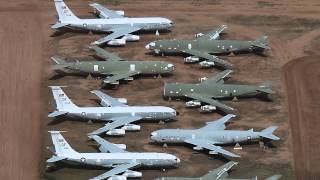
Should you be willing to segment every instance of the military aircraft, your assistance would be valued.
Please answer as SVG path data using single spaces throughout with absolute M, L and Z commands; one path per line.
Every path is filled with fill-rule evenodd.
M 124 135 L 126 131 L 140 131 L 140 126 L 131 123 L 141 120 L 150 120 L 148 121 L 162 120 L 166 121 L 174 118 L 177 114 L 175 110 L 171 108 L 162 106 L 129 106 L 123 103 L 127 100 L 119 99 L 115 99 L 107 95 L 102 92 L 97 90 L 91 91 L 92 93 L 96 95 L 101 99 L 101 103 L 102 107 L 79 107 L 74 104 L 68 97 L 61 88 L 61 86 L 50 86 L 56 105 L 56 110 L 47 116 L 51 118 L 57 117 L 66 116 L 73 118 L 98 121 L 103 122 L 110 121 L 105 126 L 89 134 L 92 135 L 100 134 L 106 132 L 107 135 Z
M 173 22 L 167 18 L 157 17 L 144 17 L 134 18 L 124 17 L 124 11 L 113 11 L 108 9 L 97 3 L 90 4 L 99 15 L 100 18 L 96 19 L 81 19 L 75 16 L 73 13 L 62 0 L 54 0 L 57 13 L 59 18 L 57 22 L 51 28 L 60 30 L 63 29 L 81 30 L 103 32 L 112 32 L 112 33 L 92 43 L 92 45 L 101 45 L 105 43 L 112 46 L 118 46 L 125 45 L 127 41 L 137 41 L 141 38 L 137 35 L 130 34 L 139 31 L 150 31 L 167 30 L 173 26 Z
M 108 61 L 81 61 L 67 62 L 59 57 L 52 57 L 52 60 L 56 63 L 53 67 L 53 70 L 57 73 L 61 75 L 72 75 L 76 74 L 83 75 L 92 74 L 90 75 L 100 76 L 104 77 L 103 82 L 106 85 L 119 85 L 119 80 L 124 80 L 129 81 L 133 80 L 133 76 L 142 75 L 161 75 L 170 74 L 176 67 L 171 63 L 163 61 L 136 61 L 126 60 L 118 56 L 117 54 L 108 52 L 101 48 L 96 46 L 90 48 L 95 51 L 97 56 Z
M 257 177 L 256 177 L 249 179 L 240 179 L 228 178 L 229 174 L 228 172 L 229 172 L 233 166 L 238 164 L 237 162 L 231 161 L 213 170 L 206 174 L 201 177 L 196 178 L 178 177 L 164 177 L 154 179 L 156 180 L 257 180 Z M 272 176 L 267 178 L 266 180 L 277 180 L 281 178 L 281 175 L 274 175 Z
M 265 129 L 260 132 L 256 132 L 251 129 L 246 131 L 234 130 L 225 130 L 226 126 L 225 125 L 232 117 L 236 116 L 232 114 L 229 114 L 215 121 L 209 122 L 204 127 L 197 129 L 164 129 L 155 131 L 151 133 L 151 141 L 158 143 L 185 143 L 194 145 L 194 150 L 199 150 L 208 149 L 210 154 L 220 154 L 232 157 L 241 157 L 238 155 L 223 149 L 220 145 L 226 144 L 239 143 L 264 139 L 271 140 L 279 140 L 280 138 L 272 134 L 278 127 L 276 126 L 271 126 Z
M 80 153 L 74 150 L 68 143 L 61 134 L 60 131 L 49 131 L 53 142 L 54 148 L 49 148 L 54 154 L 51 158 L 47 160 L 47 163 L 54 163 L 60 161 L 70 162 L 82 165 L 93 166 L 98 166 L 106 168 L 113 168 L 107 172 L 96 177 L 92 178 L 92 180 L 100 180 L 109 178 L 124 177 L 126 180 L 126 177 L 134 177 L 132 178 L 142 177 L 142 173 L 137 171 L 129 170 L 134 168 L 149 167 L 165 167 L 176 166 L 180 163 L 180 159 L 173 155 L 165 153 L 143 152 L 144 153 L 133 152 L 129 152 L 122 149 L 123 145 L 113 144 L 105 140 L 100 137 L 95 135 L 90 137 L 93 139 L 100 145 L 99 150 L 102 152 L 98 153 Z
M 267 81 L 259 85 L 248 85 L 228 84 L 224 84 L 224 78 L 228 76 L 233 70 L 226 70 L 219 73 L 215 76 L 210 78 L 205 77 L 200 79 L 200 83 L 193 84 L 187 83 L 166 83 L 164 87 L 164 98 L 179 98 L 194 99 L 185 103 L 187 107 L 197 107 L 201 106 L 201 110 L 204 112 L 211 112 L 217 109 L 227 112 L 236 110 L 218 101 L 217 99 L 224 99 L 234 97 L 243 97 L 252 96 L 260 94 L 268 95 L 275 93 L 271 89 L 271 82 Z M 208 104 L 203 106 L 202 107 L 202 103 Z
M 271 48 L 267 46 L 267 36 L 263 36 L 254 40 L 245 41 L 241 40 L 219 40 L 220 34 L 228 27 L 225 25 L 223 25 L 218 28 L 205 34 L 201 33 L 197 34 L 195 39 L 191 40 L 160 40 L 152 42 L 146 45 L 146 49 L 152 50 L 156 54 L 186 54 L 191 56 L 185 58 L 184 61 L 186 63 L 193 63 L 198 62 L 201 60 L 205 60 L 199 63 L 202 68 L 206 68 L 210 67 L 217 66 L 227 69 L 231 69 L 233 67 L 232 64 L 216 56 L 216 55 L 221 54 L 227 54 L 233 52 L 261 52 L 266 49 L 268 50 Z

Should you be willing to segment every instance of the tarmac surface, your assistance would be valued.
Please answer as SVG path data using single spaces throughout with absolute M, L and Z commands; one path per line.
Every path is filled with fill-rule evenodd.
M 319 122 L 320 112 L 320 87 L 318 83 L 320 83 L 320 56 L 310 56 L 297 59 L 290 62 L 284 66 L 284 72 L 288 94 L 290 125 L 292 129 L 293 145 L 294 162 L 296 178 L 299 179 L 318 179 L 320 176 L 320 169 L 319 165 L 320 157 L 319 153 L 320 145 L 319 133 L 320 126 Z

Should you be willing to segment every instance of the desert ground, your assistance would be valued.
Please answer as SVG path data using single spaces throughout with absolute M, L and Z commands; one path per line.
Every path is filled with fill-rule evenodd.
M 230 175 L 237 178 L 250 178 L 256 176 L 263 178 L 273 174 L 282 174 L 284 179 L 304 179 L 299 174 L 295 175 L 293 166 L 304 159 L 302 153 L 309 154 L 307 158 L 312 159 L 311 150 L 295 151 L 300 142 L 294 143 L 296 138 L 305 139 L 303 135 L 299 136 L 299 131 L 291 131 L 295 124 L 295 119 L 290 124 L 285 80 L 297 69 L 302 73 L 305 68 L 296 68 L 288 73 L 283 73 L 282 67 L 291 60 L 306 56 L 319 54 L 320 24 L 320 2 L 316 0 L 305 1 L 273 0 L 256 1 L 246 0 L 241 1 L 223 0 L 203 0 L 165 1 L 157 0 L 151 1 L 99 0 L 98 2 L 112 9 L 124 9 L 127 16 L 166 16 L 175 22 L 175 26 L 170 33 L 160 33 L 159 38 L 152 33 L 141 35 L 141 40 L 119 48 L 105 47 L 108 51 L 115 52 L 125 58 L 137 60 L 166 60 L 175 64 L 176 70 L 172 76 L 160 78 L 142 77 L 126 84 L 121 84 L 118 90 L 104 89 L 110 96 L 127 98 L 130 105 L 163 105 L 172 107 L 181 112 L 176 121 L 164 124 L 152 123 L 141 123 L 142 128 L 140 132 L 127 133 L 124 137 L 104 137 L 111 142 L 127 144 L 128 151 L 152 151 L 173 153 L 183 160 L 180 167 L 163 172 L 157 169 L 142 170 L 143 178 L 147 180 L 164 176 L 179 176 L 198 177 L 230 160 L 234 160 L 239 162 Z M 66 130 L 65 137 L 74 149 L 80 152 L 97 152 L 94 143 L 88 140 L 86 134 L 102 126 L 100 123 L 91 124 L 64 119 L 53 122 L 45 116 L 53 110 L 51 93 L 47 87 L 49 85 L 68 85 L 65 91 L 74 102 L 80 106 L 90 106 L 97 105 L 91 99 L 95 97 L 88 91 L 101 88 L 101 80 L 83 77 L 64 77 L 53 80 L 51 68 L 53 63 L 49 58 L 54 55 L 83 60 L 92 60 L 92 52 L 87 48 L 91 42 L 103 36 L 103 34 L 65 33 L 57 33 L 49 28 L 55 21 L 55 9 L 52 0 L 30 1 L 26 2 L 17 0 L 9 3 L 0 2 L 0 15 L 7 25 L 1 27 L 0 37 L 3 43 L 1 48 L 2 56 L 1 77 L 5 77 L 1 82 L 1 109 L 2 141 L 1 156 L 4 166 L 1 170 L 1 179 L 43 179 L 88 179 L 103 173 L 106 169 L 89 169 L 60 164 L 55 171 L 46 171 L 45 160 L 52 155 L 45 147 L 52 145 L 48 130 Z M 197 128 L 203 126 L 205 122 L 222 117 L 217 113 L 205 114 L 199 113 L 198 109 L 189 109 L 184 107 L 184 102 L 163 100 L 162 95 L 164 82 L 195 82 L 201 77 L 214 75 L 221 71 L 216 69 L 200 69 L 197 64 L 185 65 L 181 56 L 151 56 L 144 47 L 148 42 L 158 39 L 177 38 L 175 39 L 193 38 L 194 34 L 208 31 L 224 23 L 229 27 L 223 39 L 254 39 L 264 34 L 268 34 L 271 51 L 265 52 L 265 56 L 250 54 L 231 55 L 226 57 L 236 68 L 227 83 L 257 84 L 270 79 L 277 94 L 272 96 L 272 102 L 257 98 L 241 99 L 237 101 L 225 101 L 225 103 L 237 109 L 236 118 L 227 129 L 250 129 L 261 130 L 271 125 L 276 125 L 280 128 L 274 133 L 282 139 L 273 143 L 273 147 L 262 148 L 257 144 L 243 145 L 243 150 L 233 150 L 232 146 L 223 147 L 242 155 L 237 159 L 226 159 L 219 156 L 211 156 L 205 152 L 197 152 L 186 146 L 170 146 L 166 148 L 149 143 L 149 136 L 152 131 L 163 128 Z M 65 1 L 78 17 L 93 17 L 92 10 L 88 5 L 91 1 L 69 0 Z M 307 165 L 311 170 L 316 163 Z M 313 142 L 310 138 L 306 143 Z M 17 20 L 10 21 L 9 17 Z M 14 71 L 9 67 L 15 67 Z M 289 96 L 294 99 L 295 95 Z

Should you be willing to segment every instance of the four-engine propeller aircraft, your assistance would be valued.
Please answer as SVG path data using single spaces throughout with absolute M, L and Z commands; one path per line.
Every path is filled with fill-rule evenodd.
M 152 42 L 146 45 L 146 49 L 152 50 L 156 54 L 172 54 L 181 53 L 185 54 L 192 55 L 184 59 L 185 63 L 194 63 L 203 60 L 205 60 L 199 63 L 201 67 L 205 68 L 209 67 L 218 66 L 227 69 L 231 69 L 233 65 L 224 60 L 217 57 L 216 55 L 221 54 L 227 54 L 233 52 L 260 52 L 266 49 L 271 49 L 267 45 L 267 36 L 263 36 L 254 40 L 247 41 L 239 40 L 219 40 L 220 34 L 228 27 L 225 25 L 223 25 L 218 28 L 205 34 L 201 33 L 197 34 L 195 40 L 160 40 Z
M 232 157 L 241 157 L 238 155 L 223 149 L 220 145 L 226 144 L 239 143 L 258 140 L 262 139 L 275 140 L 279 140 L 280 138 L 272 134 L 277 128 L 277 126 L 271 126 L 265 129 L 260 132 L 256 132 L 251 129 L 246 131 L 234 130 L 225 130 L 226 126 L 224 125 L 233 117 L 236 115 L 229 114 L 215 121 L 209 122 L 204 127 L 197 129 L 164 129 L 155 131 L 151 133 L 151 141 L 158 143 L 184 143 L 191 144 L 195 146 L 193 149 L 196 150 L 208 149 L 210 154 L 220 154 Z
M 107 85 L 118 85 L 120 80 L 124 80 L 129 81 L 133 80 L 133 76 L 142 75 L 161 75 L 170 74 L 175 68 L 173 64 L 168 62 L 162 61 L 136 61 L 126 60 L 118 56 L 117 54 L 108 52 L 101 48 L 96 46 L 90 48 L 95 51 L 97 56 L 106 60 L 107 61 L 80 61 L 68 62 L 58 57 L 52 57 L 52 60 L 56 63 L 53 67 L 53 70 L 57 73 L 63 75 L 72 75 L 76 74 L 83 75 L 91 74 L 97 76 L 103 76 L 103 83 Z
M 181 98 L 194 99 L 185 103 L 187 107 L 197 107 L 201 106 L 201 111 L 206 112 L 210 112 L 219 109 L 226 112 L 235 110 L 235 109 L 224 104 L 216 99 L 222 99 L 236 97 L 249 96 L 253 96 L 259 94 L 272 94 L 275 92 L 271 90 L 271 82 L 267 81 L 259 85 L 248 85 L 228 84 L 224 84 L 224 78 L 230 74 L 233 70 L 226 70 L 219 73 L 215 76 L 210 78 L 201 78 L 199 83 L 194 84 L 186 83 L 166 83 L 164 87 L 164 98 Z M 202 107 L 202 103 L 208 104 L 203 106 Z
M 54 0 L 59 19 L 52 27 L 54 29 L 65 29 L 67 28 L 72 29 L 92 31 L 103 32 L 112 32 L 111 34 L 92 43 L 92 45 L 100 45 L 106 43 L 109 45 L 114 46 L 125 45 L 127 41 L 137 41 L 141 38 L 137 35 L 130 34 L 141 30 L 146 31 L 150 31 L 167 30 L 173 26 L 172 21 L 166 18 L 158 17 L 146 17 L 132 18 L 124 17 L 123 11 L 113 11 L 106 8 L 97 3 L 91 4 L 95 11 L 98 12 L 100 18 L 96 19 L 81 19 L 75 16 L 73 13 L 62 0 Z
M 200 177 L 193 178 L 187 177 L 163 177 L 155 179 L 156 180 L 256 180 L 259 178 L 255 177 L 250 179 L 240 179 L 228 178 L 229 174 L 228 172 L 230 171 L 233 166 L 238 164 L 237 162 L 231 161 L 219 167 Z M 265 180 L 279 180 L 281 177 L 281 175 L 274 175 L 269 177 Z
M 80 119 L 99 121 L 105 122 L 109 121 L 110 122 L 103 127 L 89 134 L 91 135 L 100 134 L 106 132 L 107 135 L 124 135 L 126 131 L 136 131 L 140 130 L 140 126 L 131 123 L 141 120 L 149 120 L 156 121 L 173 119 L 177 114 L 175 110 L 171 108 L 162 106 L 129 106 L 121 102 L 117 99 L 115 99 L 107 95 L 100 91 L 96 90 L 91 92 L 98 96 L 101 100 L 102 107 L 79 107 L 74 104 L 68 97 L 61 88 L 61 86 L 50 86 L 56 105 L 56 110 L 48 115 L 49 118 L 64 116 Z
M 50 131 L 54 148 L 50 148 L 54 154 L 51 158 L 47 160 L 48 163 L 52 163 L 57 162 L 62 160 L 66 162 L 71 162 L 83 165 L 92 166 L 96 166 L 108 168 L 113 168 L 105 173 L 91 179 L 92 180 L 100 180 L 110 178 L 124 177 L 121 179 L 126 179 L 126 177 L 131 177 L 133 178 L 142 177 L 142 173 L 137 171 L 129 170 L 131 169 L 145 167 L 170 167 L 178 165 L 180 163 L 180 159 L 173 155 L 165 153 L 143 152 L 144 153 L 133 152 L 129 152 L 119 147 L 124 147 L 120 145 L 113 144 L 95 135 L 90 137 L 100 144 L 99 150 L 102 152 L 98 153 L 80 153 L 74 150 L 68 143 L 60 133 L 60 131 Z

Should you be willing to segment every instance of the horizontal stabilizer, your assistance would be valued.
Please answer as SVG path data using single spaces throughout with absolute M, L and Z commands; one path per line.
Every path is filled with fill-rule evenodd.
M 52 29 L 58 29 L 66 26 L 70 24 L 61 23 L 57 23 L 51 26 Z
M 62 111 L 55 111 L 51 113 L 47 116 L 50 118 L 57 117 L 68 114 L 68 112 Z
M 279 127 L 275 126 L 271 126 L 261 131 L 259 135 L 262 137 L 273 140 L 280 140 L 280 138 L 274 135 L 273 136 L 273 132 Z
M 266 49 L 268 50 L 272 49 L 268 46 L 263 44 L 255 44 L 252 46 L 257 47 L 262 49 Z
M 66 157 L 53 156 L 45 162 L 50 163 L 52 163 L 60 161 L 66 159 Z
M 63 64 L 67 64 L 67 62 L 61 58 L 56 56 L 54 56 L 50 58 L 55 62 L 55 63 L 60 65 Z
M 262 83 L 258 86 L 259 88 L 258 87 L 257 91 L 269 94 L 274 94 L 275 92 L 271 89 L 272 83 L 271 81 L 266 81 Z

